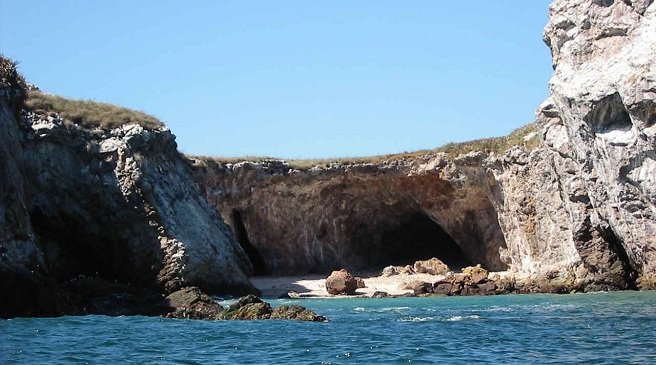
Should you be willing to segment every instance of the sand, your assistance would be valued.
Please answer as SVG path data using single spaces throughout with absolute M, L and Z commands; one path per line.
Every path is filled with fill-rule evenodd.
M 276 277 L 268 276 L 252 277 L 251 281 L 255 287 L 259 289 L 263 298 L 277 298 L 291 291 L 297 292 L 300 298 L 321 298 L 342 297 L 328 294 L 325 287 L 325 275 L 311 275 L 309 276 L 282 276 Z M 401 274 L 387 277 L 377 276 L 364 277 L 366 276 L 360 276 L 364 281 L 366 287 L 357 289 L 356 296 L 370 296 L 377 291 L 382 291 L 392 295 L 400 295 L 412 293 L 412 289 L 404 289 L 403 286 L 414 281 L 420 281 L 432 283 L 445 277 L 440 275 L 420 274 Z

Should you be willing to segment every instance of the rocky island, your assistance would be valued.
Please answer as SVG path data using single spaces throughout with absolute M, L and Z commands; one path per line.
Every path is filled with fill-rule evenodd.
M 511 292 L 559 292 L 656 288 L 656 64 L 656 7 L 651 0 L 555 0 L 543 38 L 552 51 L 554 73 L 549 84 L 551 95 L 539 108 L 534 122 L 508 136 L 446 146 L 432 151 L 349 160 L 324 161 L 242 160 L 182 155 L 177 149 L 173 133 L 151 116 L 106 104 L 69 100 L 41 92 L 26 84 L 11 60 L 0 58 L 0 317 L 96 313 L 109 314 L 157 314 L 185 318 L 238 318 L 250 313 L 256 318 L 322 319 L 300 307 L 273 308 L 249 295 L 229 309 L 216 307 L 206 294 L 259 294 L 249 277 L 256 275 L 324 275 L 343 267 L 353 272 L 379 272 L 389 265 L 403 266 L 434 257 L 454 271 L 431 284 L 430 292 L 451 294 L 456 282 L 461 294 L 478 294 L 491 279 L 498 290 L 501 280 L 514 283 Z

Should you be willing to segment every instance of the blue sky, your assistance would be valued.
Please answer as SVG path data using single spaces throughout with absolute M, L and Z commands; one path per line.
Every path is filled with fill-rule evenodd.
M 179 147 L 185 153 L 220 156 L 256 155 L 289 158 L 318 158 L 373 155 L 433 148 L 448 142 L 502 135 L 533 120 L 535 109 L 548 94 L 547 83 L 551 73 L 550 53 L 540 38 L 548 14 L 548 0 L 446 1 L 174 1 L 28 1 L 0 0 L 0 52 L 20 62 L 20 71 L 43 90 L 69 97 L 109 102 L 141 110 L 159 117 L 176 134 Z

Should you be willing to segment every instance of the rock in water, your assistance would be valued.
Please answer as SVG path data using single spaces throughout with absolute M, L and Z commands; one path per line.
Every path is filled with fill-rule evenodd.
M 202 292 L 198 287 L 187 287 L 170 294 L 166 298 L 169 304 L 174 310 L 165 316 L 169 318 L 192 319 L 221 319 L 224 308 Z
M 299 320 L 303 321 L 320 322 L 326 322 L 327 320 L 325 317 L 317 315 L 317 314 L 301 306 L 297 305 L 288 305 L 284 306 L 281 306 L 274 308 L 269 319 Z
M 190 319 L 219 320 L 252 320 L 275 319 L 295 320 L 319 322 L 325 322 L 326 318 L 318 315 L 314 312 L 298 305 L 283 306 L 274 308 L 268 303 L 263 301 L 258 297 L 251 295 L 240 298 L 236 303 L 225 309 L 195 287 L 188 287 L 175 292 L 166 297 L 169 304 L 174 310 L 166 315 L 167 318 Z
M 326 288 L 329 294 L 336 295 L 344 294 L 349 295 L 353 295 L 358 288 L 357 284 L 357 280 L 347 271 L 344 269 L 337 271 L 333 271 L 329 277 L 325 281 Z

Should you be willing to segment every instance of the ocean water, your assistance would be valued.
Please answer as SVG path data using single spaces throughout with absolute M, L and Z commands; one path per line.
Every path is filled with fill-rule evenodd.
M 515 295 L 484 297 L 451 297 L 372 299 L 306 299 L 299 303 L 331 319 L 327 324 L 286 321 L 201 321 L 140 317 L 87 316 L 54 318 L 23 318 L 0 321 L 0 364 L 382 364 L 472 364 L 516 363 L 521 364 L 656 364 L 656 291 L 563 295 Z M 292 301 L 276 300 L 272 304 L 281 305 Z

